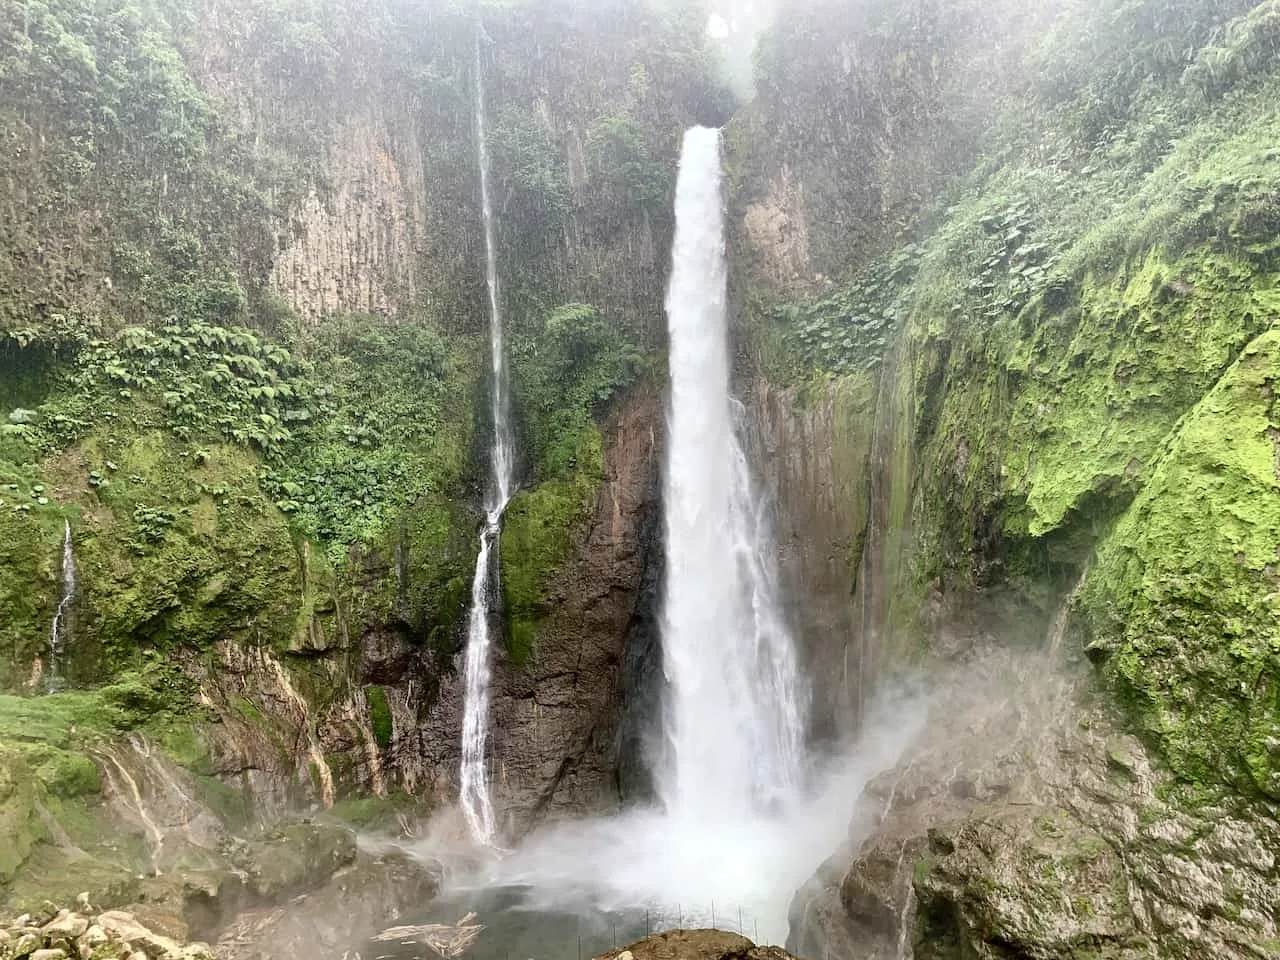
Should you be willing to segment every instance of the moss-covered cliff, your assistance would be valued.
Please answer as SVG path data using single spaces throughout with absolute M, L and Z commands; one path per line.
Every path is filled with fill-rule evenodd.
M 847 627 L 845 662 L 864 666 L 831 676 L 824 703 L 861 702 L 875 681 L 905 662 L 941 663 L 1029 645 L 1053 651 L 1042 669 L 1079 677 L 1075 714 L 1082 723 L 1098 709 L 1141 736 L 1175 806 L 1194 821 L 1202 803 L 1231 803 L 1237 818 L 1262 823 L 1274 816 L 1279 660 L 1272 624 L 1277 474 L 1271 408 L 1271 329 L 1280 317 L 1276 163 L 1277 9 L 1273 3 L 1077 4 L 1058 10 L 933 3 L 897 11 L 853 4 L 816 5 L 806 16 L 778 24 L 763 46 L 759 100 L 733 123 L 738 300 L 750 356 L 744 365 L 771 410 L 781 389 L 798 421 L 820 439 L 779 463 L 782 523 L 832 546 L 788 561 L 793 582 L 825 584 L 809 605 L 858 611 Z M 975 857 L 940 885 L 917 881 L 925 956 L 998 956 L 1009 942 L 1023 955 L 1057 955 L 1049 925 L 1005 933 L 1017 903 L 1040 903 L 1017 869 Z M 1228 853 L 1198 851 L 1199 867 L 1249 872 L 1223 932 L 1181 918 L 1189 902 L 1160 882 L 1143 889 L 1149 913 L 1125 911 L 1118 934 L 1089 934 L 1073 948 L 1105 955 L 1107 939 L 1148 938 L 1132 955 L 1265 954 L 1278 922 L 1266 904 L 1274 882 Z M 866 491 L 837 538 L 785 492 L 807 470 L 809 487 Z M 884 827 L 887 837 L 928 819 L 956 845 L 967 814 L 918 800 Z M 1090 895 L 1084 869 L 1058 867 L 1064 899 Z M 813 615 L 806 645 L 818 662 L 837 662 Z M 1125 800 L 1089 826 L 1114 841 Z M 837 438 L 859 438 L 855 457 L 837 460 L 820 453 Z M 840 397 L 854 389 L 865 398 L 850 430 Z M 999 800 L 967 815 L 998 831 Z M 1101 761 L 1084 750 L 1057 761 L 1080 772 Z M 865 901 L 846 897 L 839 915 L 866 923 Z M 834 597 L 829 557 L 851 547 Z M 801 65 L 784 53 L 817 42 L 821 56 Z M 1036 802 L 1070 803 L 1064 792 L 1045 791 Z M 845 886 L 859 880 L 871 859 L 855 863 Z M 837 145 L 833 153 L 804 151 L 812 141 Z M 991 17 L 993 44 L 975 38 Z M 1143 888 L 1132 864 L 1124 882 Z M 782 132 L 757 147 L 762 129 Z
M 489 100 L 502 300 L 510 334 L 523 464 L 502 551 L 509 642 L 496 667 L 512 752 L 534 736 L 543 754 L 501 784 L 517 830 L 549 802 L 575 809 L 616 799 L 609 728 L 618 667 L 648 544 L 647 513 L 657 413 L 648 379 L 661 345 L 660 301 L 675 152 L 683 127 L 727 110 L 692 7 L 625 4 L 258 2 L 254 0 L 25 0 L 0 12 L 0 418 L 0 714 L 0 748 L 16 773 L 0 784 L 0 831 L 16 843 L 0 867 L 0 901 L 34 889 L 55 867 L 78 811 L 128 798 L 101 777 L 114 743 L 144 737 L 196 777 L 220 816 L 269 820 L 285 810 L 407 791 L 423 811 L 454 796 L 461 703 L 455 681 L 485 473 L 487 316 L 474 116 L 477 81 Z M 557 598 L 601 574 L 580 559 L 608 529 L 620 564 L 605 590 L 617 608 L 586 633 L 554 616 Z M 571 700 L 578 682 L 600 692 L 601 703 L 569 710 L 550 739 L 523 703 Z M 635 515 L 601 528 L 599 517 L 622 497 Z M 127 874 L 137 858 L 93 851 Z M 111 826 L 147 840 L 145 823 Z M 557 772 L 583 761 L 580 783 Z

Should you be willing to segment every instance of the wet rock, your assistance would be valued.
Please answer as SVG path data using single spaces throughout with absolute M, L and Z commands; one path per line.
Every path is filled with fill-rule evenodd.
M 495 804 L 505 813 L 504 836 L 522 837 L 538 821 L 611 811 L 619 806 L 618 771 L 621 680 L 625 651 L 638 618 L 653 617 L 641 588 L 646 568 L 661 549 L 660 528 L 653 523 L 660 497 L 660 438 L 663 422 L 662 401 L 652 391 L 636 391 L 605 429 L 604 471 L 591 511 L 571 530 L 574 550 L 546 584 L 545 599 L 534 613 L 536 640 L 529 662 L 516 665 L 497 649 L 494 666 L 492 712 L 493 755 L 499 760 L 494 786 Z M 422 734 L 430 766 L 448 780 L 458 771 L 458 736 L 464 702 L 460 681 L 446 684 Z M 446 783 L 440 793 L 451 802 L 457 795 L 456 784 Z M 504 564 L 515 561 L 504 550 Z
M 63 910 L 56 918 L 44 926 L 41 931 L 42 935 L 49 939 L 62 938 L 73 940 L 83 935 L 89 926 L 89 921 L 83 917 Z
M 184 947 L 175 940 L 156 933 L 138 922 L 132 914 L 119 911 L 110 911 L 100 915 L 97 919 L 98 924 L 111 938 L 131 945 L 136 952 L 140 951 L 151 960 L 171 960 L 185 956 Z
M 274 903 L 313 890 L 325 884 L 337 871 L 355 861 L 357 852 L 354 834 L 345 828 L 320 824 L 296 823 L 277 829 L 263 841 L 253 844 L 239 858 L 247 874 L 250 891 L 263 902 Z
M 92 956 L 95 949 L 107 943 L 109 938 L 104 928 L 95 923 L 87 928 L 77 941 L 77 949 L 82 959 Z
M 649 937 L 620 952 L 601 955 L 595 960 L 794 960 L 789 953 L 773 947 L 758 947 L 741 935 L 715 930 L 675 930 Z
M 1036 656 L 1023 660 L 1006 651 L 985 653 L 942 690 L 927 729 L 869 801 L 863 816 L 871 826 L 837 878 L 815 878 L 793 905 L 794 951 L 839 960 L 882 960 L 914 945 L 915 959 L 1103 957 L 1113 960 L 1210 957 L 1249 960 L 1275 955 L 1280 880 L 1275 871 L 1280 825 L 1245 798 L 1227 798 L 1211 804 L 1158 769 L 1143 743 L 1125 734 L 1089 695 L 1090 685 Z M 961 778 L 976 789 L 952 789 Z
M 361 853 L 351 866 L 343 868 L 322 888 L 294 899 L 282 906 L 249 911 L 237 918 L 219 939 L 219 954 L 229 960 L 291 960 L 304 956 L 311 960 L 339 960 L 350 955 L 376 933 L 405 919 L 437 895 L 440 881 L 439 868 L 415 860 L 393 849 L 379 855 Z

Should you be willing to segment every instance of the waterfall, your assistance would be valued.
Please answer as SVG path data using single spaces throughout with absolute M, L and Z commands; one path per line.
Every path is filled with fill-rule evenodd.
M 50 636 L 50 686 L 56 688 L 59 684 L 58 660 L 62 652 L 68 629 L 68 623 L 77 588 L 77 572 L 74 554 L 71 527 L 68 519 L 64 526 L 64 541 L 62 555 L 61 582 L 61 594 L 52 622 Z
M 474 574 L 465 661 L 465 692 L 460 773 L 460 804 L 474 839 L 484 844 L 492 843 L 496 831 L 486 763 L 488 739 L 492 633 L 492 600 L 497 591 L 497 560 L 502 518 L 514 488 L 515 453 L 510 417 L 509 381 L 503 332 L 495 234 L 495 218 L 491 201 L 489 152 L 486 137 L 486 116 L 481 55 L 477 40 L 475 63 L 477 155 L 480 173 L 491 347 L 492 472 L 485 508 L 486 515 Z
M 661 625 L 664 670 L 663 753 L 654 759 L 659 804 L 629 809 L 613 816 L 544 825 L 490 864 L 485 882 L 520 892 L 522 910 L 632 911 L 655 929 L 724 925 L 769 943 L 786 941 L 792 898 L 836 848 L 859 841 L 849 833 L 855 801 L 870 778 L 891 767 L 918 728 L 917 710 L 906 704 L 891 713 L 892 723 L 825 755 L 810 754 L 804 739 L 809 700 L 781 606 L 768 513 L 756 491 L 741 441 L 743 408 L 731 395 L 724 221 L 719 131 L 695 127 L 685 136 L 677 188 L 676 232 L 668 300 L 671 392 L 664 486 L 666 576 Z M 481 569 L 495 539 L 482 539 Z M 484 608 L 478 587 L 472 616 Z M 476 820 L 492 813 L 477 806 Z
M 799 786 L 806 700 L 798 672 L 793 642 L 780 611 L 772 540 L 739 438 L 740 407 L 731 396 L 726 306 L 726 272 L 719 130 L 695 127 L 685 135 L 678 181 L 673 269 L 666 305 L 669 325 L 671 390 L 668 453 L 664 483 L 667 568 L 662 626 L 664 665 L 669 687 L 664 711 L 668 758 L 659 779 L 661 797 L 671 814 L 694 817 L 769 812 L 796 796 Z

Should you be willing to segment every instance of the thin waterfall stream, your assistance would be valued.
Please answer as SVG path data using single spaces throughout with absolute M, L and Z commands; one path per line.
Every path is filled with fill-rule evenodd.
M 497 257 L 495 218 L 491 197 L 491 176 L 481 52 L 478 39 L 475 57 L 475 123 L 482 203 L 491 350 L 491 409 L 493 425 L 490 486 L 485 505 L 485 520 L 473 579 L 464 672 L 465 681 L 460 773 L 460 804 L 473 838 L 482 845 L 491 845 L 496 837 L 496 825 L 487 767 L 494 596 L 497 592 L 498 570 L 497 563 L 502 520 L 514 489 L 515 455 L 510 413 L 509 379 L 504 338 Z
M 48 687 L 55 692 L 61 685 L 59 663 L 69 631 L 70 617 L 77 589 L 77 569 L 70 521 L 66 520 L 64 526 L 64 537 L 61 566 L 61 588 L 60 597 L 52 621 L 50 633 L 50 671 Z

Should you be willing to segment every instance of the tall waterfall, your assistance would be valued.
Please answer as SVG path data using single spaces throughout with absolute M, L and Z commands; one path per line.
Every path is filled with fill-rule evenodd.
M 64 526 L 64 539 L 62 555 L 60 597 L 52 622 L 50 636 L 50 686 L 56 688 L 59 684 L 58 660 L 62 652 L 68 628 L 68 622 L 77 589 L 77 571 L 74 553 L 71 527 L 68 519 Z
M 771 533 L 740 442 L 742 407 L 731 397 L 726 300 L 726 268 L 719 131 L 695 127 L 685 136 L 678 183 L 673 268 L 668 296 L 671 389 L 666 470 L 664 475 L 666 578 L 661 628 L 667 684 L 663 715 L 665 749 L 654 771 L 661 803 L 602 818 L 547 824 L 495 862 L 494 885 L 522 891 L 524 909 L 633 911 L 650 928 L 714 926 L 741 931 L 758 942 L 785 942 L 793 897 L 837 847 L 848 841 L 853 805 L 868 779 L 893 764 L 903 743 L 914 734 L 914 712 L 892 712 L 893 727 L 869 731 L 866 740 L 820 756 L 806 749 L 804 734 L 808 700 L 792 640 L 781 613 Z
M 665 485 L 667 571 L 662 625 L 664 664 L 669 686 L 665 714 L 668 758 L 659 780 L 661 797 L 670 813 L 696 817 L 767 812 L 795 797 L 799 786 L 806 700 L 798 673 L 793 642 L 780 611 L 771 538 L 738 435 L 739 406 L 731 396 L 726 310 L 726 270 L 719 131 L 695 127 L 685 135 L 677 189 L 673 270 L 666 304 L 670 339 L 671 406 Z
M 495 836 L 495 822 L 486 762 L 489 733 L 489 720 L 493 603 L 497 585 L 497 561 L 502 518 L 513 492 L 515 460 L 510 414 L 509 382 L 501 312 L 494 215 L 491 199 L 489 154 L 486 136 L 486 116 L 481 54 L 477 41 L 475 61 L 475 121 L 482 202 L 491 348 L 492 473 L 485 506 L 486 516 L 473 581 L 465 666 L 465 694 L 460 775 L 460 803 L 474 839 L 489 845 Z

